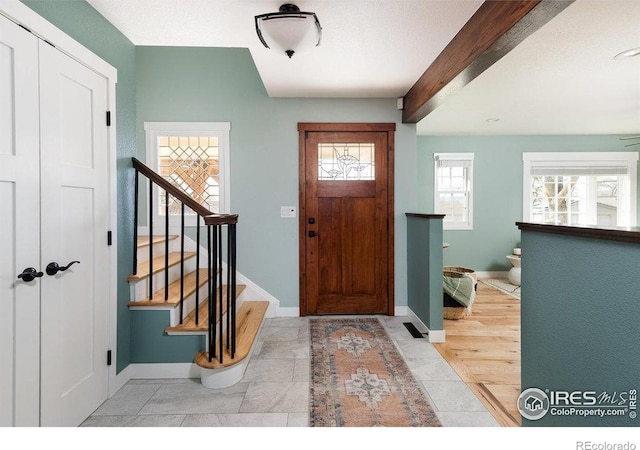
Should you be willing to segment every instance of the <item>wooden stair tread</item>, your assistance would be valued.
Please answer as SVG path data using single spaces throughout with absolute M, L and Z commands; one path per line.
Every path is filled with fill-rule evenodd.
M 150 240 L 148 235 L 137 236 L 137 248 L 142 248 L 149 245 Z M 155 244 L 165 242 L 167 239 L 164 235 L 157 235 L 159 236 L 153 235 L 153 243 Z M 173 240 L 178 238 L 178 235 L 169 235 L 168 240 Z
M 128 302 L 128 306 L 145 307 L 150 307 L 165 306 L 169 305 L 174 306 L 178 306 L 180 302 L 180 279 L 178 279 L 169 284 L 168 295 L 168 300 L 164 299 L 165 287 L 155 292 L 151 300 L 147 298 L 139 301 L 132 301 Z M 196 288 L 196 278 L 197 270 L 184 275 L 184 298 L 186 298 L 195 292 Z M 208 269 L 201 268 L 199 271 L 199 287 L 200 287 L 207 283 Z
M 208 332 L 208 299 L 206 298 L 200 302 L 198 313 L 198 325 L 195 321 L 195 309 L 190 312 L 183 320 L 183 323 L 178 325 L 165 328 L 165 332 L 170 334 L 204 332 Z M 220 318 L 227 312 L 226 301 L 227 285 L 223 285 L 222 289 L 223 303 L 222 313 L 220 313 L 219 303 L 216 301 L 216 316 L 219 322 Z M 239 297 L 246 287 L 245 285 L 236 285 L 236 298 Z
M 202 368 L 215 369 L 233 366 L 248 356 L 255 340 L 265 314 L 269 305 L 268 301 L 246 301 L 241 305 L 236 314 L 236 351 L 235 358 L 232 359 L 228 349 L 224 351 L 222 365 L 216 358 L 209 362 L 207 352 L 199 352 L 195 358 L 195 363 Z
M 139 281 L 148 277 L 149 275 L 149 260 L 139 263 L 137 273 L 128 277 L 128 282 Z M 153 267 L 152 273 L 155 274 L 164 270 L 165 260 L 165 254 L 153 258 L 152 268 Z M 169 267 L 179 264 L 181 260 L 181 252 L 173 252 L 169 254 Z M 184 259 L 186 260 L 195 256 L 197 252 L 184 252 Z

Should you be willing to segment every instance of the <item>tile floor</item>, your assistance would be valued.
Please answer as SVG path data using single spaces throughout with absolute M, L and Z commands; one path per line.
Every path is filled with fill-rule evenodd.
M 314 318 L 300 318 L 274 318 L 266 319 L 242 381 L 232 387 L 214 390 L 203 387 L 197 379 L 132 379 L 101 406 L 80 426 L 88 427 L 308 427 L 309 401 L 309 321 Z M 427 340 L 413 338 L 402 323 L 410 320 L 406 317 L 377 316 L 399 349 L 416 378 L 421 384 L 436 413 L 445 427 L 499 427 L 498 423 Z

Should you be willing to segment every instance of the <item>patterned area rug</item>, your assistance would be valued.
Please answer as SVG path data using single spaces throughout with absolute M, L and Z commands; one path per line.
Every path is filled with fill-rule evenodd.
M 310 427 L 372 427 L 376 426 L 397 427 L 436 427 L 441 425 L 408 367 L 379 321 L 374 318 L 357 318 L 353 319 L 314 319 L 310 320 L 311 342 Z
M 521 298 L 520 291 L 520 286 L 518 286 L 511 284 L 506 280 L 500 279 L 488 279 L 484 280 L 479 280 L 484 283 L 512 296 L 519 299 Z

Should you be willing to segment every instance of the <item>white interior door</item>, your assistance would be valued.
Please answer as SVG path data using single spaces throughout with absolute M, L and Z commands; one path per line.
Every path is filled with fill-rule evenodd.
M 107 240 L 109 225 L 108 135 L 105 116 L 107 109 L 107 80 L 40 40 L 40 100 L 41 190 L 42 241 L 41 248 L 42 271 L 52 262 L 65 267 L 73 261 L 78 261 L 67 270 L 42 278 L 41 321 L 41 426 L 77 426 L 108 397 L 107 331 L 110 261 Z
M 30 267 L 40 271 L 40 186 L 38 110 L 38 74 L 36 70 L 38 51 L 38 39 L 0 15 L 0 205 L 2 209 L 0 216 L 0 362 L 0 426 L 37 426 L 39 422 L 39 358 L 33 356 L 39 353 L 39 314 L 41 278 L 36 278 L 29 282 L 16 278 L 24 269 Z

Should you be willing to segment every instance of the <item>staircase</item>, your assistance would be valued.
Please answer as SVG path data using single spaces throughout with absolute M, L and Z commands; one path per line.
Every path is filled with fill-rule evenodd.
M 134 273 L 128 277 L 131 291 L 128 307 L 132 310 L 165 310 L 169 315 L 169 325 L 158 331 L 169 336 L 198 335 L 205 336 L 203 349 L 194 356 L 194 363 L 200 368 L 202 385 L 211 388 L 220 388 L 232 385 L 241 380 L 269 305 L 269 301 L 249 300 L 246 285 L 236 284 L 235 259 L 235 226 L 238 215 L 215 215 L 193 201 L 190 197 L 134 158 L 133 163 L 136 170 L 136 193 L 138 186 L 138 178 L 141 173 L 182 204 L 182 226 L 179 233 L 169 234 L 169 220 L 160 232 L 139 236 L 137 222 L 138 211 L 136 194 Z M 184 216 L 186 206 L 198 214 L 197 240 L 192 240 L 185 236 Z M 205 229 L 206 249 L 201 246 L 200 228 Z M 223 230 L 226 231 L 226 257 L 223 262 Z M 151 208 L 154 201 L 147 201 Z M 151 209 L 148 217 L 154 217 Z M 149 229 L 154 229 L 151 222 Z

